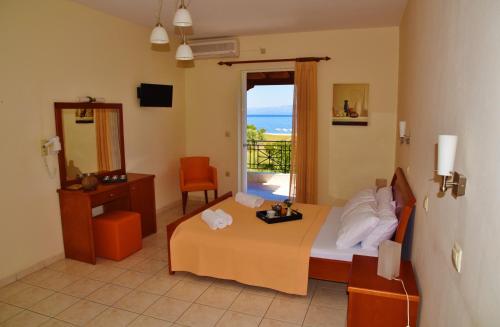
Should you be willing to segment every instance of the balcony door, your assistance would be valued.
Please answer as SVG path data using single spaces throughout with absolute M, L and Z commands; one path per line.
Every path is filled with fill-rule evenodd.
M 239 141 L 240 145 L 239 175 L 240 181 L 239 186 L 240 190 L 272 200 L 281 201 L 289 197 L 291 146 L 291 138 L 293 114 L 294 80 L 294 70 L 274 70 L 272 71 L 262 71 L 244 72 L 242 78 L 242 100 L 241 125 Z

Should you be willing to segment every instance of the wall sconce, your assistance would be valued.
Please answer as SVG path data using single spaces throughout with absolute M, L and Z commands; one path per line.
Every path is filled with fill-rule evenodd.
M 408 135 L 406 135 L 406 121 L 400 121 L 399 124 L 399 130 L 400 140 L 400 144 L 402 144 L 406 142 L 406 144 L 410 144 L 410 136 Z
M 465 194 L 466 178 L 465 176 L 457 172 L 453 172 L 457 142 L 458 137 L 455 135 L 439 135 L 438 140 L 438 167 L 437 174 L 442 177 L 440 188 L 440 191 L 444 193 L 447 189 L 452 188 L 452 194 L 455 198 L 459 196 L 463 196 Z M 448 180 L 453 176 L 452 181 Z

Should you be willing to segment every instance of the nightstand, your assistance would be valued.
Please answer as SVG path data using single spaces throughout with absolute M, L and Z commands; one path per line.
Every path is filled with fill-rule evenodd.
M 368 326 L 373 327 L 404 327 L 407 323 L 407 302 L 405 293 L 402 285 L 400 281 L 392 280 L 388 280 L 377 275 L 377 266 L 378 258 L 365 256 L 354 255 L 352 262 L 350 279 L 348 285 L 348 310 L 347 327 L 354 327 Z M 420 299 L 413 272 L 411 262 L 404 260 L 401 264 L 399 279 L 403 280 L 409 296 L 410 304 L 410 327 L 416 327 L 418 312 L 419 301 Z

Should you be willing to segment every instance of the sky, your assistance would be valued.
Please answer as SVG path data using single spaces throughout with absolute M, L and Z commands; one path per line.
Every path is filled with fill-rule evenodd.
M 273 85 L 271 86 L 256 86 L 247 92 L 247 108 L 272 107 L 287 106 L 291 106 L 293 103 L 293 99 L 294 85 Z

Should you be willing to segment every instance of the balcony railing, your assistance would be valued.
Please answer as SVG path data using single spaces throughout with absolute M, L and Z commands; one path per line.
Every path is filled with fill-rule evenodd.
M 254 140 L 247 140 L 247 169 L 253 171 L 263 171 L 281 173 L 290 173 L 291 144 L 291 141 L 276 141 Z

